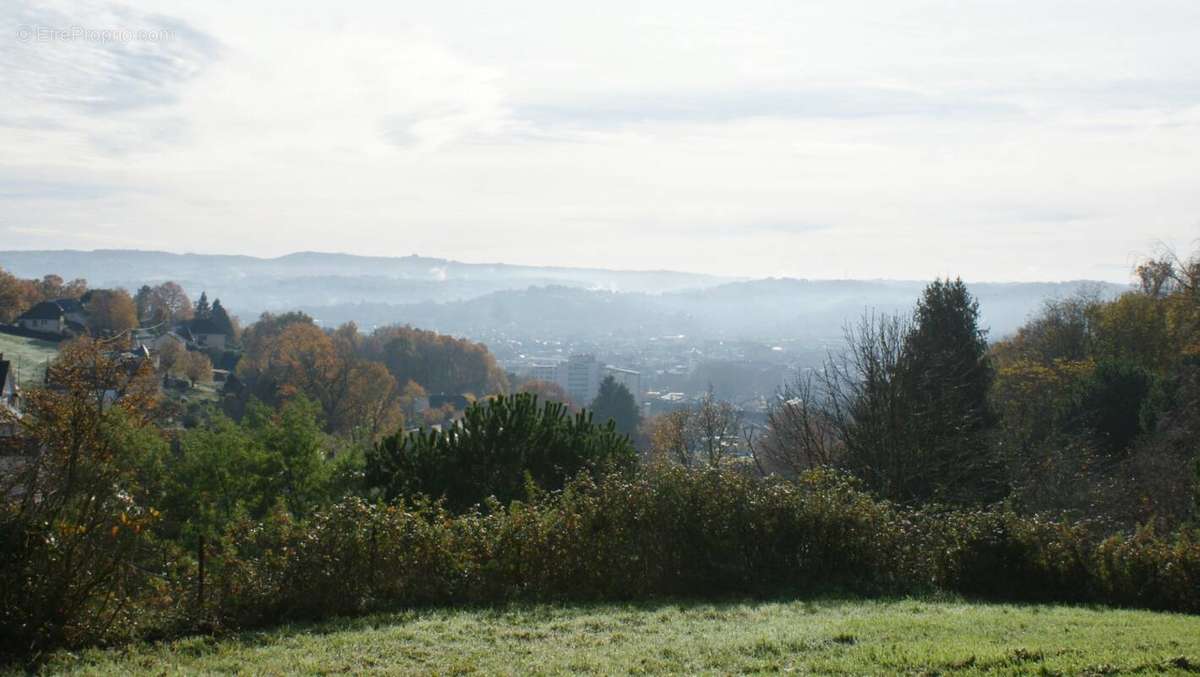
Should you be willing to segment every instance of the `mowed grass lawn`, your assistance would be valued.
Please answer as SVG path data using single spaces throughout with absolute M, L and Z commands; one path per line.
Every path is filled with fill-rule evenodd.
M 4 354 L 4 359 L 12 362 L 14 370 L 19 364 L 21 371 L 21 385 L 32 385 L 40 383 L 43 373 L 43 369 L 46 362 L 55 358 L 58 351 L 58 344 L 48 341 L 0 333 L 0 354 Z
M 47 672 L 80 674 L 351 673 L 438 674 L 690 673 L 933 674 L 1183 674 L 1200 670 L 1200 617 L 1139 611 L 1043 605 L 976 604 L 957 601 L 899 600 L 887 601 L 817 600 L 811 601 L 512 606 L 503 608 L 426 610 L 278 629 L 219 639 L 196 637 L 169 643 L 56 655 L 44 668 Z

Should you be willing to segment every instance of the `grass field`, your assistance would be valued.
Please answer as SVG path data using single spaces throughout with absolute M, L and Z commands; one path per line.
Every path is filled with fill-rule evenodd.
M 21 368 L 21 385 L 32 384 L 40 381 L 42 374 L 41 370 L 47 359 L 53 359 L 58 350 L 58 344 L 48 341 L 0 333 L 0 353 L 4 354 L 4 359 L 11 361 L 15 367 L 19 364 Z
M 341 673 L 460 674 L 472 672 L 518 674 L 602 673 L 700 673 L 793 672 L 803 674 L 1183 674 L 1200 671 L 1200 617 L 1132 611 L 1059 606 L 1026 606 L 919 600 L 869 601 L 818 600 L 814 601 L 552 606 L 516 606 L 494 609 L 428 610 L 244 634 L 219 640 L 201 637 L 154 645 L 56 655 L 45 668 L 47 672 L 85 674 Z

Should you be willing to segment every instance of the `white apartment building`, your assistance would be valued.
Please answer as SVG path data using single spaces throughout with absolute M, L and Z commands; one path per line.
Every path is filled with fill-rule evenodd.
M 601 366 L 593 354 L 577 354 L 571 356 L 567 362 L 562 366 L 559 383 L 577 405 L 586 407 L 590 405 L 598 393 L 601 379 L 600 372 Z

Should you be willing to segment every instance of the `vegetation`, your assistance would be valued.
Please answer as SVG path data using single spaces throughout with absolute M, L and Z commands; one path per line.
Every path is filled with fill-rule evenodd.
M 636 435 L 641 423 L 641 415 L 633 395 L 623 384 L 619 384 L 612 376 L 607 376 L 601 383 L 598 393 L 591 406 L 594 418 L 600 422 L 613 421 L 616 431 L 624 435 L 631 436 Z
M 988 347 L 973 298 L 959 280 L 932 283 L 910 317 L 867 317 L 848 333 L 847 351 L 780 399 L 760 437 L 747 433 L 737 410 L 713 396 L 648 424 L 652 455 L 640 465 L 628 436 L 616 429 L 625 398 L 612 381 L 598 400 L 608 420 L 527 394 L 498 395 L 508 386 L 484 346 L 399 326 L 362 334 L 352 325 L 324 331 L 304 314 L 265 315 L 243 332 L 239 388 L 184 429 L 163 424 L 164 406 L 146 362 L 127 360 L 91 338 L 68 343 L 51 371 L 50 387 L 31 391 L 13 468 L 0 492 L 0 651 L 34 658 L 56 648 L 198 632 L 225 633 L 268 625 L 436 605 L 819 594 L 833 590 L 866 595 L 953 593 L 981 599 L 1089 603 L 1200 613 L 1200 291 L 1200 262 L 1162 259 L 1139 269 L 1140 289 L 1108 302 L 1083 297 L 1051 304 L 1018 334 Z M 488 393 L 439 430 L 403 431 L 404 410 L 434 387 Z M 1006 663 L 933 653 L 936 668 L 1023 670 L 1053 657 L 1029 648 Z M 1193 655 L 1136 657 L 1142 669 L 1190 668 Z M 1092 666 L 1090 654 L 1054 654 L 1067 668 Z M 186 369 L 192 358 L 177 354 L 171 369 Z M 212 319 L 206 297 L 192 313 Z M 867 652 L 875 660 L 908 660 Z
M 55 387 L 30 391 L 26 404 L 25 433 L 39 442 L 38 454 L 26 457 L 0 479 L 0 496 L 6 497 L 0 511 L 0 565 L 4 579 L 0 589 L 0 650 L 27 650 L 32 647 L 83 642 L 107 635 L 111 629 L 136 624 L 133 600 L 138 599 L 149 582 L 133 566 L 149 539 L 148 527 L 159 513 L 142 500 L 140 474 L 148 466 L 143 455 L 161 445 L 146 416 L 155 383 L 148 369 L 127 370 L 126 365 L 105 356 L 93 341 L 82 339 L 65 347 L 63 358 L 54 364 L 48 377 Z
M 503 393 L 508 383 L 484 345 L 405 327 L 383 327 L 368 335 L 361 334 L 352 322 L 327 332 L 304 313 L 263 314 L 259 321 L 246 328 L 241 337 L 244 353 L 237 372 L 245 387 L 238 398 L 227 406 L 226 411 L 237 418 L 252 396 L 275 407 L 300 394 L 320 405 L 326 431 L 369 443 L 404 424 L 404 410 L 423 393 Z
M 0 268 L 0 323 L 11 323 L 24 312 L 41 301 L 61 299 L 65 298 L 78 299 L 87 291 L 87 282 L 79 278 L 66 283 L 59 275 L 49 274 L 40 279 L 20 279 Z
M 192 318 L 193 312 L 191 301 L 182 287 L 176 282 L 168 281 L 155 286 L 143 285 L 134 296 L 135 305 L 137 316 L 143 326 L 153 326 L 164 325 L 168 327 L 179 321 L 186 321 Z
M 503 504 L 529 495 L 528 485 L 548 490 L 560 489 L 566 480 L 584 472 L 598 474 L 632 467 L 637 457 L 628 437 L 617 432 L 613 421 L 597 426 L 587 411 L 571 415 L 562 403 L 546 402 L 540 406 L 536 396 L 524 393 L 495 398 L 469 406 L 460 422 L 446 431 L 434 430 L 399 433 L 385 439 L 367 453 L 366 487 L 380 490 L 387 500 L 425 496 L 443 500 L 460 511 L 493 497 Z
M 309 672 L 313 673 L 386 671 L 407 674 L 487 673 L 491 674 L 664 673 L 668 674 L 790 672 L 809 674 L 1081 674 L 1184 673 L 1195 670 L 1200 658 L 1200 617 L 1068 607 L 999 605 L 913 599 L 851 601 L 819 598 L 805 601 L 647 602 L 630 604 L 508 605 L 493 608 L 418 610 L 308 626 L 298 625 L 215 640 L 199 637 L 120 650 L 90 650 L 78 655 L 63 653 L 50 657 L 45 671 L 66 674 L 207 674 L 245 671 L 248 666 L 261 673 Z
M 686 406 L 658 418 L 651 423 L 649 431 L 651 458 L 656 461 L 677 464 L 686 468 L 719 467 L 730 462 L 740 454 L 742 443 L 742 422 L 740 413 L 729 403 L 718 401 L 710 389 L 698 404 Z

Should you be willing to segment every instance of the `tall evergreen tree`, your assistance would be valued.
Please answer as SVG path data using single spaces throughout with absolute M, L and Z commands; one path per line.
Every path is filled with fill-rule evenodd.
M 212 309 L 207 298 L 206 292 L 202 291 L 200 297 L 196 303 L 194 314 L 195 319 L 207 319 L 211 317 Z
M 987 395 L 995 376 L 989 359 L 986 331 L 979 326 L 979 306 L 961 279 L 939 279 L 927 286 L 915 310 L 913 324 L 905 340 L 906 397 L 911 413 L 908 424 L 913 433 L 914 454 L 918 455 L 922 467 L 927 467 L 926 486 L 919 491 L 929 497 L 959 500 L 986 500 L 994 498 L 998 488 L 994 460 L 989 458 L 989 449 L 983 434 L 991 422 Z
M 235 330 L 232 319 L 222 305 L 220 299 L 215 299 L 212 305 L 210 316 L 216 328 L 230 338 L 234 338 Z
M 640 412 L 633 396 L 626 386 L 617 382 L 613 376 L 607 376 L 602 382 L 598 393 L 591 406 L 594 420 L 602 424 L 611 419 L 615 424 L 616 430 L 620 433 L 632 436 L 636 434 L 641 422 Z

